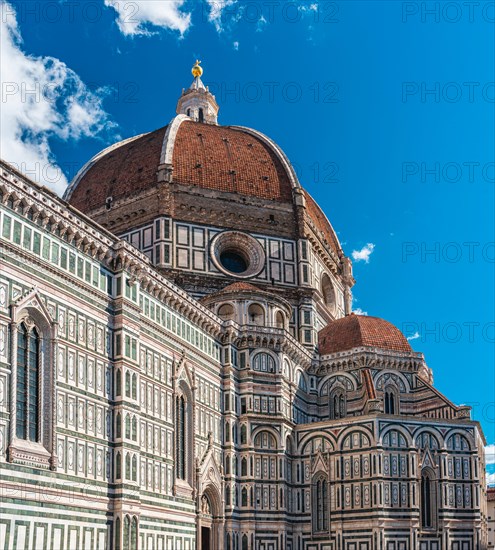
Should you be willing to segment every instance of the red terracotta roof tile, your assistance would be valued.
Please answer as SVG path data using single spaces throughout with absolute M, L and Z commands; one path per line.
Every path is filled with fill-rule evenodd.
M 189 121 L 185 121 L 180 126 L 176 137 L 173 154 L 173 177 L 175 182 L 215 190 L 257 197 L 270 200 L 292 202 L 292 187 L 288 176 L 280 160 L 270 147 L 254 136 L 237 129 Z
M 180 124 L 175 139 L 172 157 L 173 181 L 180 184 L 282 202 L 291 203 L 293 199 L 291 181 L 280 159 L 270 146 L 257 137 L 243 130 L 186 120 Z M 162 147 L 167 127 L 164 127 L 127 142 L 103 154 L 94 163 L 80 179 L 69 198 L 71 204 L 86 213 L 104 206 L 107 198 L 112 197 L 114 201 L 137 194 L 155 185 Z M 305 191 L 307 213 L 319 235 L 337 254 L 340 250 L 340 245 L 330 224 L 322 211 L 310 195 Z
M 166 127 L 164 127 L 127 143 L 103 155 L 83 176 L 74 190 L 69 200 L 72 205 L 84 212 L 102 207 L 108 197 L 112 197 L 114 201 L 142 191 L 154 185 L 158 179 L 156 175 L 160 159 L 161 150 Z
M 319 348 L 320 354 L 324 355 L 344 351 L 363 346 L 372 347 L 401 352 L 412 352 L 412 348 L 406 338 L 399 329 L 387 321 L 376 317 L 366 316 L 352 314 L 343 318 L 333 321 L 319 332 Z

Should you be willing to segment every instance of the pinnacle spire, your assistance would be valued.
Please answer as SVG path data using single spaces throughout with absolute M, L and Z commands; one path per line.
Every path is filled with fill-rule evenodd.
M 200 65 L 201 61 L 197 60 L 191 70 L 194 79 L 191 85 L 188 89 L 183 89 L 182 94 L 178 101 L 176 110 L 177 114 L 183 114 L 189 117 L 194 121 L 211 124 L 217 124 L 217 116 L 219 108 L 214 96 L 204 84 L 201 79 L 203 73 L 203 69 Z

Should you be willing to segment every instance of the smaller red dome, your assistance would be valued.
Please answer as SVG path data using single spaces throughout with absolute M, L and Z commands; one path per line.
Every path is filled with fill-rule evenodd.
M 397 327 L 387 321 L 380 318 L 360 315 L 351 314 L 347 316 L 336 320 L 325 327 L 319 332 L 319 353 L 324 355 L 349 350 L 358 347 L 372 347 L 401 352 L 410 353 L 413 351 L 407 339 Z

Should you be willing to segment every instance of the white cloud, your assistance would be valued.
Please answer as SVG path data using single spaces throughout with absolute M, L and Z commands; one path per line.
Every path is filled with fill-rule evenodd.
M 485 447 L 485 455 L 486 463 L 487 465 L 491 465 L 495 464 L 495 444 L 490 444 Z
M 266 18 L 262 15 L 261 15 L 256 25 L 256 32 L 262 32 L 267 24 L 267 22 Z
M 408 342 L 409 341 L 417 339 L 421 337 L 420 333 L 417 331 L 412 335 L 407 337 Z
M 494 486 L 495 484 L 495 472 L 487 474 L 486 478 L 487 480 L 487 485 L 492 486 Z
M 239 43 L 238 41 L 234 41 L 233 44 L 234 49 L 237 51 L 239 48 Z
M 370 263 L 369 262 L 370 257 L 374 250 L 375 246 L 376 245 L 372 243 L 368 243 L 360 250 L 353 250 L 352 253 L 352 257 L 356 262 L 363 261 L 366 263 Z
M 192 12 L 185 9 L 186 0 L 133 0 L 128 2 L 117 0 L 104 0 L 104 4 L 117 12 L 117 25 L 124 36 L 150 36 L 155 34 L 157 28 L 166 29 L 179 32 L 181 36 L 192 26 Z M 225 25 L 225 10 L 236 4 L 238 0 L 205 0 L 196 4 L 203 10 L 202 18 L 213 24 L 218 32 L 223 32 Z M 242 9 L 237 9 L 229 14 L 228 23 L 236 23 L 242 16 Z
M 117 0 L 104 0 L 105 5 L 115 10 L 118 15 L 117 20 L 117 24 L 121 32 L 126 36 L 143 35 L 149 35 L 153 34 L 149 27 L 158 27 L 180 32 L 181 36 L 191 26 L 191 13 L 180 11 L 186 0 L 132 0 L 132 2 L 128 2 Z
M 1 144 L 0 157 L 32 179 L 50 187 L 59 193 L 63 193 L 67 184 L 65 175 L 51 152 L 50 142 L 52 138 L 77 140 L 83 137 L 94 136 L 114 128 L 102 106 L 105 90 L 90 91 L 77 74 L 58 59 L 51 57 L 38 57 L 26 54 L 22 49 L 22 41 L 14 8 L 7 1 L 0 1 L 1 28 L 0 37 L 0 52 L 2 102 L 0 116 L 0 138 Z
M 366 311 L 364 311 L 360 308 L 355 308 L 357 309 L 353 309 L 353 313 L 355 313 L 357 315 L 362 315 L 367 316 L 368 314 L 368 312 Z
M 209 9 L 208 20 L 213 24 L 218 32 L 222 32 L 224 29 L 224 19 L 223 15 L 226 9 L 236 4 L 238 0 L 206 0 L 207 5 L 208 3 Z M 241 10 L 237 10 L 229 15 L 229 22 L 236 22 L 241 16 Z

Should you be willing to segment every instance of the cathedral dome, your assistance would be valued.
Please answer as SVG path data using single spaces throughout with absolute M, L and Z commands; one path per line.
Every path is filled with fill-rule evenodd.
M 370 347 L 399 352 L 409 353 L 413 351 L 408 341 L 399 329 L 389 322 L 381 318 L 352 314 L 333 321 L 319 332 L 319 351 L 321 355 L 325 355 L 349 350 L 359 347 Z
M 216 219 L 208 220 L 211 225 L 244 231 L 255 226 L 260 229 L 260 217 L 264 219 L 264 232 L 290 238 L 309 237 L 312 232 L 321 247 L 327 250 L 338 264 L 343 255 L 339 241 L 329 221 L 316 203 L 301 186 L 294 168 L 280 147 L 264 134 L 253 129 L 239 126 L 222 126 L 217 123 L 218 105 L 215 98 L 201 80 L 202 70 L 198 61 L 193 68 L 194 81 L 191 86 L 183 91 L 177 105 L 177 114 L 168 125 L 151 132 L 129 138 L 104 149 L 83 166 L 67 189 L 64 198 L 74 206 L 117 234 L 124 233 L 146 223 L 160 215 L 170 216 L 177 220 L 192 222 L 208 222 L 203 215 L 194 220 L 192 212 L 215 212 Z M 162 193 L 163 183 L 171 185 Z
M 77 176 L 69 188 L 66 197 L 75 207 L 83 211 L 91 210 L 104 206 L 108 197 L 115 201 L 147 189 L 157 183 L 157 175 L 161 166 L 170 161 L 172 172 L 172 181 L 178 184 L 283 202 L 291 202 L 294 177 L 289 172 L 288 163 L 266 137 L 257 132 L 243 128 L 215 125 L 196 122 L 179 115 L 169 125 L 152 132 L 131 138 L 111 146 L 94 157 Z

